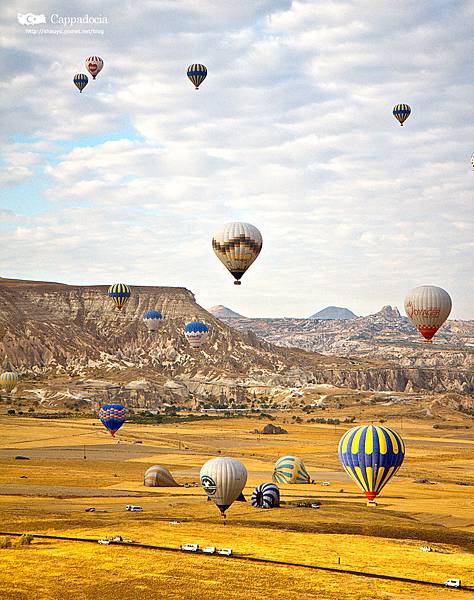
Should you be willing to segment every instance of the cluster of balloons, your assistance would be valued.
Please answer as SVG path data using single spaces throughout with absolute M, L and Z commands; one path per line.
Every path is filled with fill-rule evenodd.
M 104 64 L 102 58 L 95 56 L 91 56 L 85 59 L 85 67 L 95 81 L 97 75 L 99 74 L 102 69 Z M 89 80 L 87 75 L 83 73 L 79 73 L 74 76 L 73 82 L 79 90 L 80 94 L 82 91 L 87 85 Z

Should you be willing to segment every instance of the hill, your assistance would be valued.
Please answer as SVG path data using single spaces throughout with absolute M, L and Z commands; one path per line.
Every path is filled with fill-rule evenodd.
M 316 313 L 309 317 L 309 319 L 326 320 L 342 320 L 353 319 L 357 316 L 350 310 L 346 308 L 337 307 L 333 306 L 329 306 Z
M 222 305 L 217 305 L 208 309 L 209 313 L 218 318 L 246 318 L 241 315 L 230 309 Z

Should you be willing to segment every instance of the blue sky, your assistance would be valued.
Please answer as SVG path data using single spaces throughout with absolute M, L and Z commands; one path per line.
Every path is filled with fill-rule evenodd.
M 6 48 L 2 70 L 2 190 L 0 198 L 0 228 L 3 239 L 0 263 L 2 276 L 62 281 L 77 284 L 125 282 L 130 284 L 184 286 L 192 290 L 203 307 L 222 303 L 247 316 L 306 316 L 328 305 L 347 306 L 359 315 L 377 311 L 383 304 L 402 305 L 406 292 L 417 285 L 432 284 L 446 288 L 453 298 L 453 318 L 474 318 L 472 273 L 473 255 L 473 181 L 470 157 L 474 149 L 472 41 L 473 3 L 450 1 L 392 2 L 245 0 L 237 3 L 185 0 L 130 3 L 109 0 L 101 3 L 72 1 L 60 9 L 52 2 L 30 2 L 33 14 L 105 15 L 104 34 L 29 34 L 16 18 L 26 7 L 14 1 L 0 9 Z M 264 241 L 263 251 L 237 288 L 211 249 L 212 234 L 223 222 L 244 219 L 261 229 Z M 79 94 L 71 82 L 75 73 L 84 72 L 84 59 L 91 54 L 104 58 L 104 71 Z M 186 79 L 186 67 L 193 62 L 204 62 L 210 74 L 197 93 Z M 413 113 L 402 129 L 391 114 L 394 103 L 409 102 Z M 53 30 L 69 28 L 48 24 Z

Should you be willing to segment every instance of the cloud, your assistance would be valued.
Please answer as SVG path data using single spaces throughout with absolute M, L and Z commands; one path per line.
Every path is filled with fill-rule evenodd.
M 224 3 L 188 1 L 145 2 L 132 8 L 128 3 L 104 2 L 99 11 L 109 17 L 104 36 L 28 36 L 16 21 L 17 3 L 3 9 L 9 68 L 2 87 L 8 114 L 2 134 L 10 141 L 5 146 L 6 180 L 15 185 L 29 178 L 42 183 L 49 210 L 8 227 L 2 269 L 12 276 L 62 280 L 79 283 L 125 280 L 130 283 L 184 285 L 194 291 L 202 305 L 226 304 L 247 315 L 308 315 L 328 304 L 346 305 L 358 314 L 372 312 L 389 303 L 401 305 L 407 289 L 430 282 L 448 288 L 454 300 L 454 316 L 472 317 L 472 173 L 469 166 L 474 130 L 471 101 L 474 89 L 470 73 L 472 5 L 467 2 L 398 2 L 396 13 L 388 2 L 256 2 Z M 210 248 L 212 233 L 223 221 L 244 220 L 259 226 L 265 239 L 262 253 L 237 290 Z M 72 75 L 83 70 L 84 46 L 105 58 L 104 71 L 79 95 L 72 84 Z M 205 62 L 210 74 L 197 93 L 186 79 L 186 66 L 193 62 Z M 392 105 L 409 101 L 413 114 L 402 129 L 391 115 Z M 68 14 L 97 13 L 93 2 L 72 2 L 67 7 Z M 57 11 L 56 5 L 47 1 L 41 11 Z

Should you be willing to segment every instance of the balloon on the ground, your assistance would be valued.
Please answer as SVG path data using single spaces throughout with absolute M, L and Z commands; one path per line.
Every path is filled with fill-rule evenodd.
M 369 426 L 357 426 L 347 431 L 340 440 L 338 452 L 341 463 L 347 473 L 357 484 L 364 493 L 369 501 L 373 501 L 392 477 L 398 470 L 403 462 L 405 453 L 405 446 L 400 434 L 385 426 Z
M 107 293 L 110 298 L 112 298 L 118 310 L 121 310 L 125 304 L 129 299 L 131 295 L 131 289 L 128 285 L 121 283 L 117 283 L 109 287 Z
M 105 427 L 111 434 L 113 438 L 116 433 L 124 423 L 127 417 L 127 410 L 122 404 L 106 404 L 99 410 L 99 418 Z
M 3 387 L 9 394 L 15 388 L 18 382 L 18 376 L 15 372 L 7 371 L 0 374 L 0 386 Z
M 286 455 L 281 457 L 276 461 L 272 478 L 274 482 L 282 484 L 305 484 L 310 483 L 310 477 L 302 460 L 298 457 Z
M 227 457 L 217 457 L 206 462 L 201 469 L 200 474 L 200 478 L 201 484 L 207 496 L 213 500 L 223 515 L 228 508 L 239 498 L 245 486 L 247 479 L 247 471 L 244 465 L 238 459 Z
M 154 310 L 150 310 L 145 312 L 143 316 L 143 320 L 149 332 L 156 332 L 159 328 L 163 319 L 161 312 Z
M 187 71 L 187 75 L 190 80 L 194 85 L 196 90 L 198 90 L 201 84 L 207 76 L 207 69 L 204 65 L 200 64 L 193 64 L 188 67 Z
M 184 334 L 190 345 L 192 349 L 199 349 L 203 345 L 206 340 L 208 336 L 209 331 L 209 327 L 205 324 L 199 321 L 194 321 L 186 324 L 185 327 Z
M 452 302 L 449 294 L 443 289 L 439 287 L 430 285 L 426 285 L 415 288 L 408 293 L 405 299 L 405 312 L 417 329 L 426 340 L 430 341 L 449 316 L 452 306 Z
M 261 250 L 263 242 L 260 231 L 254 226 L 248 223 L 238 222 L 233 222 L 226 224 L 214 234 L 212 241 L 212 246 L 215 253 L 219 259 L 233 276 L 235 280 L 234 283 L 240 286 L 240 280 L 247 270 L 257 258 Z
M 254 507 L 269 509 L 270 508 L 278 507 L 280 503 L 280 492 L 278 486 L 274 483 L 265 483 L 256 487 L 251 496 L 251 505 Z
M 88 79 L 87 75 L 83 74 L 76 74 L 73 79 L 74 83 L 81 93 L 88 83 Z
M 96 56 L 89 56 L 85 61 L 85 65 L 87 69 L 92 76 L 94 80 L 103 67 L 103 61 L 100 57 Z
M 180 485 L 176 482 L 168 469 L 160 465 L 156 465 L 151 467 L 145 472 L 144 479 L 144 485 L 148 487 L 179 487 Z
M 398 121 L 399 121 L 401 126 L 403 126 L 403 123 L 407 120 L 411 113 L 411 109 L 409 105 L 407 104 L 397 104 L 393 109 L 393 114 Z

